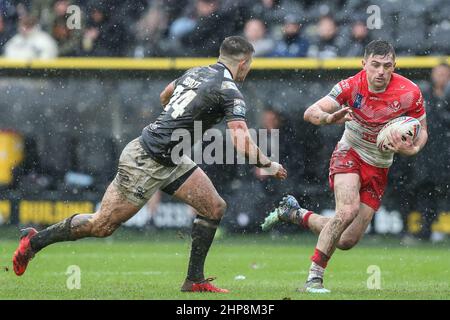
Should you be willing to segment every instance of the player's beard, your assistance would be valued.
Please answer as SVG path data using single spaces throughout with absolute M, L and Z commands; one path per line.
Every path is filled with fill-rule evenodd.
M 243 83 L 245 79 L 247 74 L 244 74 L 244 71 L 238 69 L 236 76 L 236 80 L 235 81 L 239 83 Z
M 391 77 L 387 78 L 382 78 L 384 79 L 377 80 L 377 77 L 374 77 L 372 81 L 369 83 L 372 89 L 376 91 L 381 91 L 385 90 L 389 83 Z

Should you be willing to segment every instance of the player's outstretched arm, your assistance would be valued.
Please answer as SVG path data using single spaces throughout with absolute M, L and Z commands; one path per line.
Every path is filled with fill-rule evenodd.
M 272 176 L 278 179 L 284 180 L 287 176 L 287 172 L 281 164 L 271 161 L 259 148 L 253 140 L 250 135 L 246 122 L 242 120 L 238 120 L 234 121 L 230 121 L 227 123 L 230 130 L 231 137 L 234 145 L 236 149 L 240 154 L 245 156 L 245 158 L 250 160 L 250 163 L 255 163 L 257 167 L 264 168 L 268 176 Z
M 160 101 L 162 106 L 164 107 L 169 102 L 172 95 L 174 91 L 175 87 L 175 81 L 170 82 L 161 93 L 160 96 Z
M 339 109 L 339 104 L 329 96 L 325 96 L 319 100 L 309 107 L 307 109 L 304 114 L 304 120 L 311 123 L 315 125 L 336 124 L 343 123 L 347 121 L 352 120 L 352 112 L 350 108 L 346 107 Z

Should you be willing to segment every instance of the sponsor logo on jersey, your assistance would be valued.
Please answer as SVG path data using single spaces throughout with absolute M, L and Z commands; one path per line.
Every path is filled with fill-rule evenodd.
M 148 127 L 149 130 L 152 131 L 157 130 L 159 126 L 159 125 L 154 122 L 155 123 L 151 123 Z
M 145 198 L 144 195 L 146 191 L 142 187 L 138 186 L 135 191 L 134 196 L 139 199 L 143 199 Z
M 240 99 L 234 99 L 233 115 L 239 116 L 243 116 L 244 117 L 246 113 L 246 106 L 244 100 Z
M 234 83 L 230 81 L 223 81 L 221 87 L 221 89 L 229 89 L 239 91 L 235 83 Z
M 350 85 L 348 81 L 347 80 L 343 80 L 339 83 L 341 87 L 341 88 L 345 90 L 345 89 L 349 89 L 350 87 Z
M 401 103 L 400 105 L 399 101 L 396 100 L 394 101 L 390 104 L 388 105 L 388 109 L 389 109 L 393 112 L 397 112 L 401 107 Z
M 359 109 L 361 108 L 361 105 L 363 97 L 360 93 L 357 93 L 353 105 L 354 108 Z
M 342 93 L 342 89 L 340 85 L 338 84 L 336 84 L 332 89 L 329 94 L 329 95 L 335 99 Z

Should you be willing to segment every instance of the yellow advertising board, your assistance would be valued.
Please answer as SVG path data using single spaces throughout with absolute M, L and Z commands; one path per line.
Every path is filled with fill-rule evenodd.
M 28 224 L 28 223 L 48 225 L 58 222 L 77 213 L 94 213 L 94 203 L 87 201 L 55 201 L 41 200 L 37 201 L 23 200 L 19 202 L 18 210 L 19 216 L 19 222 L 23 224 Z
M 12 169 L 16 166 L 23 160 L 24 152 L 24 144 L 23 137 L 18 133 L 11 130 L 0 130 L 0 185 L 9 185 L 12 181 L 13 177 L 12 173 Z
M 11 202 L 8 200 L 0 200 L 0 224 L 4 223 L 8 221 L 9 221 L 11 214 Z

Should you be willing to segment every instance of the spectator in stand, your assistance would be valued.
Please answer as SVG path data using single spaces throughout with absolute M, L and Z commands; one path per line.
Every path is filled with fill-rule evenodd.
M 18 29 L 19 27 L 19 33 L 14 36 L 5 44 L 4 52 L 5 58 L 30 60 L 33 59 L 52 59 L 58 57 L 58 49 L 56 41 L 47 33 L 41 30 L 37 22 L 36 18 L 29 16 L 25 16 L 20 19 Z
M 15 7 L 8 1 L 0 1 L 0 50 L 3 51 L 3 48 L 6 42 L 10 39 L 16 34 L 17 30 L 17 23 L 18 13 Z
M 432 87 L 424 95 L 426 106 L 429 127 L 428 129 L 430 138 L 427 145 L 421 153 L 417 155 L 413 167 L 416 184 L 411 200 L 415 205 L 415 210 L 421 212 L 422 216 L 422 229 L 418 237 L 424 240 L 428 240 L 432 234 L 431 225 L 441 210 L 445 210 L 448 203 L 448 199 L 446 200 L 450 192 L 450 118 L 450 66 L 446 64 L 441 64 L 433 68 L 431 76 Z
M 127 32 L 124 26 L 124 22 L 119 19 L 115 19 L 111 7 L 101 2 L 93 1 L 88 7 L 88 16 L 85 30 L 82 39 L 82 54 L 92 56 L 125 56 L 127 52 L 129 43 L 130 36 Z
M 165 54 L 161 50 L 161 45 L 163 45 L 163 35 L 166 31 L 168 27 L 168 16 L 166 13 L 164 8 L 160 2 L 155 1 L 135 25 L 135 34 L 138 46 L 135 48 L 134 57 L 153 56 L 161 56 Z
M 29 14 L 33 17 L 37 19 L 38 23 L 42 29 L 46 32 L 51 33 L 52 26 L 55 18 L 54 16 L 54 12 L 53 8 L 55 0 L 34 0 L 30 2 Z
M 182 53 L 183 55 L 194 56 L 214 56 L 218 54 L 219 48 L 221 43 L 225 37 L 231 35 L 231 27 L 226 18 L 220 11 L 220 0 L 196 0 L 196 15 L 197 19 L 195 27 L 192 30 L 181 37 L 181 43 L 185 49 Z
M 0 11 L 0 50 L 4 46 L 7 41 L 13 37 L 15 33 L 15 29 L 12 25 L 8 23 L 7 19 L 5 19 L 3 13 L 2 15 Z
M 73 56 L 78 54 L 80 49 L 81 39 L 81 29 L 71 28 L 70 30 L 67 24 L 68 18 L 67 11 L 72 2 L 68 0 L 58 0 L 55 1 L 52 9 L 53 17 L 51 24 L 51 34 L 58 44 L 59 52 L 59 56 Z M 80 26 L 82 27 L 81 23 L 85 20 L 81 16 Z
M 362 57 L 364 54 L 364 49 L 368 43 L 372 40 L 370 36 L 367 28 L 365 19 L 362 17 L 354 20 L 351 27 L 351 32 L 350 36 L 346 39 L 342 41 L 342 44 L 340 44 L 339 55 L 345 57 Z
M 337 57 L 339 54 L 339 43 L 338 28 L 336 22 L 333 17 L 329 16 L 322 16 L 319 20 L 317 27 L 317 38 L 313 42 L 309 48 L 308 55 L 310 57 L 322 59 L 333 58 Z
M 170 24 L 169 31 L 169 40 L 178 40 L 185 35 L 193 31 L 197 24 L 197 20 L 195 7 L 189 6 L 184 10 L 184 13 L 177 18 Z
M 231 34 L 237 34 L 241 33 L 244 29 L 245 23 L 249 20 L 255 17 L 252 12 L 253 3 L 251 3 L 255 1 L 241 0 L 221 0 L 221 11 L 226 17 L 230 24 L 230 30 Z
M 301 25 L 300 21 L 298 17 L 294 15 L 287 15 L 284 20 L 284 24 L 282 29 L 283 33 L 283 38 L 276 43 L 275 48 L 271 55 L 271 56 L 282 57 L 305 57 L 307 54 L 309 45 L 309 41 L 302 37 L 301 32 Z
M 274 179 L 268 179 L 268 176 L 263 174 L 263 171 L 259 168 L 255 168 L 254 172 L 263 194 L 263 199 L 257 202 L 257 206 L 261 215 L 263 215 L 264 210 L 270 210 L 276 200 L 284 194 L 297 191 L 299 181 L 303 181 L 304 169 L 304 154 L 298 151 L 299 141 L 294 128 L 288 119 L 279 108 L 272 106 L 266 106 L 262 113 L 260 119 L 262 128 L 267 130 L 267 154 L 274 156 L 278 151 L 280 160 L 286 168 L 290 168 L 290 181 L 274 181 Z M 277 144 L 273 145 L 273 139 L 272 135 L 277 135 L 279 140 Z M 258 140 L 259 145 L 263 144 L 261 140 Z M 253 182 L 250 184 L 257 184 L 257 182 Z M 297 147 L 293 148 L 294 144 Z
M 190 0 L 159 0 L 155 2 L 160 2 L 160 6 L 165 12 L 167 16 L 168 22 L 170 24 L 174 22 L 177 18 L 183 14 L 184 10 L 188 7 Z
M 253 46 L 255 50 L 254 56 L 267 56 L 273 51 L 274 47 L 274 40 L 266 36 L 267 31 L 266 27 L 263 21 L 258 19 L 251 19 L 245 24 L 244 31 L 244 35 L 247 39 Z
M 447 108 L 448 104 L 446 100 L 450 91 L 450 66 L 444 63 L 442 63 L 432 69 L 431 79 L 432 87 L 429 93 L 428 100 L 430 103 L 435 104 L 440 108 Z
M 283 23 L 284 19 L 288 14 L 292 14 L 298 16 L 302 15 L 302 6 L 299 1 L 287 0 L 260 0 L 253 5 L 252 10 L 253 16 L 261 18 L 262 20 L 266 22 L 269 29 L 269 31 L 276 31 Z

